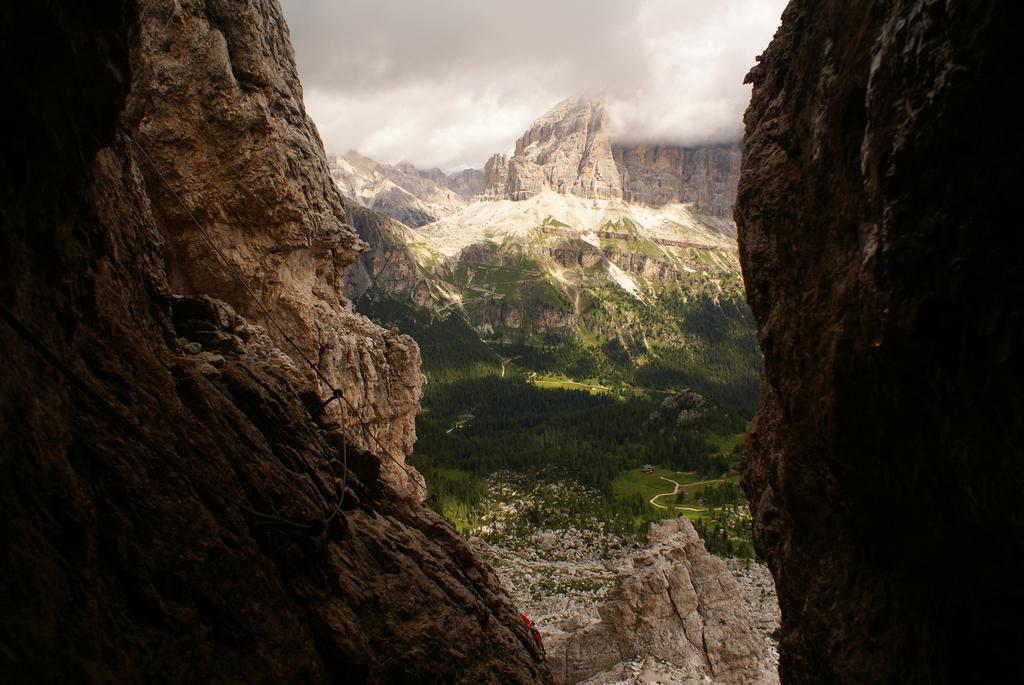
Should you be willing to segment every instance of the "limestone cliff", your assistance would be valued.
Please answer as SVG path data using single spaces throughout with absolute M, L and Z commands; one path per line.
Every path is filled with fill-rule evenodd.
M 781 676 L 786 683 L 946 683 L 1022 681 L 1024 518 L 1024 344 L 1024 273 L 1015 200 L 1024 141 L 1015 108 L 1006 107 L 1005 94 L 1019 90 L 1019 5 L 995 1 L 791 1 L 774 40 L 747 78 L 753 83 L 736 214 L 748 298 L 758 324 L 765 365 L 760 407 L 746 444 L 744 485 L 752 505 L 755 543 L 774 571 L 782 609 Z
M 505 199 L 508 194 L 509 172 L 507 156 L 496 152 L 485 164 L 483 172 L 483 184 L 482 199 Z
M 470 168 L 447 175 L 447 185 L 454 190 L 462 197 L 468 200 L 483 192 L 485 184 L 483 171 L 479 169 L 472 169 Z
M 765 640 L 755 629 L 749 609 L 742 603 L 739 585 L 722 560 L 708 553 L 689 520 L 685 517 L 651 524 L 648 534 L 650 547 L 633 558 L 633 568 L 625 570 L 599 610 L 601 620 L 576 631 L 549 639 L 549 661 L 557 683 L 576 683 L 613 668 L 617 663 L 640 657 L 655 657 L 676 667 L 681 672 L 671 681 L 691 683 L 771 684 L 779 682 Z
M 640 144 L 612 146 L 613 155 L 622 176 L 623 196 L 625 200 L 657 206 L 674 202 L 691 203 L 697 213 L 723 217 L 732 217 L 742 147 L 737 143 L 694 147 Z
M 385 293 L 403 294 L 419 306 L 429 308 L 434 305 L 429 279 L 419 266 L 412 250 L 419 238 L 412 230 L 384 215 L 353 203 L 346 205 L 346 220 L 368 247 L 346 271 L 344 293 L 350 300 L 355 301 L 372 288 Z
M 528 198 L 549 187 L 556 192 L 596 198 L 617 198 L 622 196 L 621 183 L 611 150 L 608 128 L 608 115 L 603 102 L 581 97 L 566 99 L 534 122 L 516 143 L 514 155 L 509 162 L 507 191 L 509 199 L 518 200 Z
M 412 450 L 421 384 L 418 349 L 411 338 L 382 330 L 350 312 L 343 295 L 344 267 L 354 260 L 361 244 L 343 224 L 344 206 L 330 179 L 318 134 L 302 107 L 302 94 L 282 17 L 271 3 L 256 3 L 239 12 L 233 5 L 213 2 L 203 10 L 180 10 L 157 3 L 139 4 L 138 35 L 130 50 L 131 86 L 122 121 L 154 164 L 142 166 L 167 243 L 168 281 L 173 292 L 193 295 L 208 294 L 231 303 L 245 318 L 260 324 L 284 347 L 284 334 L 292 338 L 334 386 L 341 387 L 355 411 L 342 411 L 346 403 L 335 403 L 329 408 L 361 448 L 377 453 L 386 451 L 400 461 Z M 231 276 L 195 225 L 188 211 L 205 226 L 234 269 L 251 286 L 285 330 L 271 326 L 265 313 Z M 412 485 L 404 473 L 389 460 L 397 484 Z
M 482 199 L 527 199 L 547 189 L 560 193 L 600 199 L 621 198 L 631 202 L 660 206 L 672 203 L 688 203 L 699 214 L 728 218 L 732 216 L 741 150 L 739 143 L 687 147 L 659 144 L 622 144 L 614 142 L 604 101 L 576 97 L 567 99 L 536 120 L 517 142 L 513 156 L 493 155 L 484 166 Z
M 21 65 L 6 81 L 17 136 L 5 137 L 0 180 L 0 335 L 5 357 L 0 378 L 0 504 L 5 532 L 0 540 L 0 670 L 7 682 L 545 682 L 529 637 L 492 573 L 442 519 L 400 495 L 386 461 L 368 451 L 356 423 L 366 423 L 400 460 L 409 447 L 420 386 L 416 347 L 407 337 L 383 331 L 347 310 L 341 292 L 344 269 L 361 245 L 347 225 L 315 131 L 304 112 L 284 21 L 275 1 L 239 5 L 215 0 L 182 5 L 146 1 L 128 5 L 119 2 L 23 4 L 5 8 L 0 28 L 3 63 Z M 319 415 L 326 393 L 283 339 L 286 333 L 356 405 L 358 415 Z M 255 290 L 285 331 L 278 331 L 217 262 L 181 203 L 207 228 L 229 263 Z

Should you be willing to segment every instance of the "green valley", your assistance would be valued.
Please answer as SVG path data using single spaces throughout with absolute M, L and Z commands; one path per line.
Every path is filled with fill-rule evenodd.
M 398 327 L 419 341 L 427 383 L 417 427 L 418 441 L 410 462 L 427 476 L 430 504 L 466 535 L 495 535 L 487 530 L 488 489 L 521 473 L 532 482 L 575 483 L 589 494 L 566 496 L 529 510 L 528 529 L 553 528 L 569 519 L 583 529 L 586 520 L 601 520 L 607 530 L 631 539 L 641 537 L 648 521 L 679 515 L 690 516 L 714 552 L 752 557 L 748 517 L 736 471 L 743 433 L 752 413 L 750 404 L 716 400 L 716 392 L 730 381 L 730 374 L 756 379 L 756 367 L 744 370 L 726 335 L 709 341 L 707 357 L 681 356 L 662 366 L 661 375 L 638 373 L 628 360 L 609 355 L 604 347 L 573 336 L 542 335 L 516 341 L 485 341 L 460 310 L 438 315 L 399 296 L 370 292 L 357 302 L 358 310 L 385 325 Z M 666 477 L 682 484 L 683 497 L 653 497 L 673 490 Z M 719 365 L 710 369 L 692 361 L 715 357 Z M 743 393 L 725 394 L 728 399 L 746 399 Z M 658 467 L 650 475 L 642 470 L 647 463 Z M 718 330 L 711 326 L 703 334 L 711 336 Z M 649 383 L 669 380 L 659 387 Z

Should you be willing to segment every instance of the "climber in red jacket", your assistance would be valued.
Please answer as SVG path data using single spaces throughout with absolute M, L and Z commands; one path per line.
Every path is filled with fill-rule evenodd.
M 525 626 L 530 632 L 541 653 L 542 657 L 546 657 L 543 641 L 540 632 L 529 618 L 520 611 L 519 614 Z

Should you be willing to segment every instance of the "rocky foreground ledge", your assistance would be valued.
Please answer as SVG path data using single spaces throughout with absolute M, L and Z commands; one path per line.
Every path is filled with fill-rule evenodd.
M 545 540 L 553 535 L 562 543 L 539 555 L 488 544 L 476 538 L 472 543 L 489 559 L 517 603 L 541 625 L 546 640 L 548 663 L 556 682 L 601 685 L 644 683 L 778 683 L 776 644 L 771 636 L 780 623 L 772 579 L 763 565 L 740 560 L 725 560 L 709 554 L 687 517 L 653 523 L 648 530 L 648 546 L 640 550 L 623 548 L 623 557 L 597 559 L 599 545 L 575 545 L 573 531 L 539 532 L 534 536 L 543 552 Z M 588 557 L 587 546 L 595 551 Z

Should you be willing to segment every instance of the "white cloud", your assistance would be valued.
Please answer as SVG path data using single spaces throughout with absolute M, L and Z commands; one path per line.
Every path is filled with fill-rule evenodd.
M 686 144 L 737 139 L 750 89 L 741 80 L 776 29 L 785 0 L 632 0 L 520 0 L 514 4 L 489 0 L 283 0 L 305 92 L 306 105 L 330 151 L 353 149 L 384 162 L 410 161 L 422 167 L 439 166 L 447 171 L 481 165 L 492 152 L 508 151 L 530 122 L 566 96 L 604 92 L 609 99 L 617 138 Z

